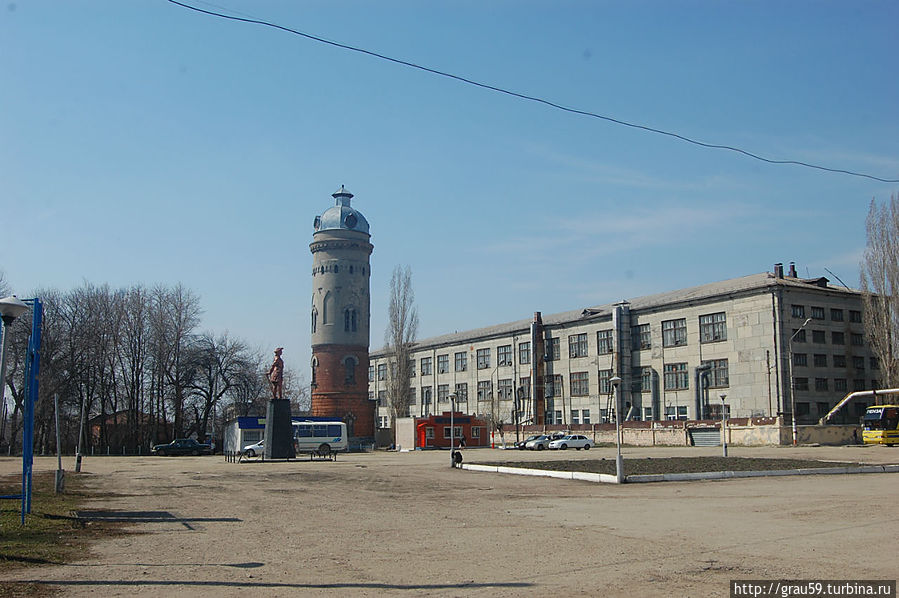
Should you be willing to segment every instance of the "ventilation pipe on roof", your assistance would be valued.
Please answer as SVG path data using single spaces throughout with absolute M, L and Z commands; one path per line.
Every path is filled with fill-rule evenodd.
M 779 279 L 783 279 L 784 277 L 784 273 L 783 264 L 781 263 L 776 263 L 774 266 L 774 271 L 775 277 Z
M 797 273 L 795 265 L 795 264 L 796 263 L 791 261 L 789 265 L 789 271 L 788 273 L 789 277 L 793 278 L 797 278 Z

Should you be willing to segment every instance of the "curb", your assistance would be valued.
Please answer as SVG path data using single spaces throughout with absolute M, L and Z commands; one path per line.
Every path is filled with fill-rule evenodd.
M 895 465 L 869 465 L 857 467 L 837 467 L 760 471 L 732 471 L 631 475 L 625 478 L 625 483 L 642 483 L 688 481 L 762 477 L 805 475 L 828 475 L 882 473 L 899 473 L 899 464 Z M 473 471 L 531 476 L 585 481 L 597 483 L 617 483 L 616 476 L 607 474 L 557 471 L 503 466 L 494 466 L 471 464 L 462 464 L 460 468 Z

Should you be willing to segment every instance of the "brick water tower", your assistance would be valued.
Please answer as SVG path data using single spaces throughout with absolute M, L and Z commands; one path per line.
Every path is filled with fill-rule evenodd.
M 332 417 L 347 423 L 349 436 L 363 442 L 373 442 L 375 431 L 375 404 L 368 399 L 369 338 L 370 314 L 370 256 L 374 247 L 370 242 L 369 225 L 364 216 L 350 205 L 353 194 L 342 186 L 333 196 L 337 203 L 315 218 L 313 240 L 309 247 L 313 256 L 311 322 L 312 376 L 311 408 L 313 416 Z

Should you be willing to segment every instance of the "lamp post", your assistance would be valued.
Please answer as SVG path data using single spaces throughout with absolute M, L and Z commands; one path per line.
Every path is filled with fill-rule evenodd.
M 610 380 L 615 398 L 616 444 L 617 448 L 616 459 L 616 482 L 620 484 L 624 482 L 624 475 L 623 460 L 621 452 L 621 444 L 622 440 L 621 431 L 621 411 L 619 387 L 622 380 L 619 376 L 613 376 Z
M 809 324 L 812 318 L 808 318 L 791 336 L 788 343 L 789 349 L 788 368 L 789 366 L 789 381 L 791 408 L 792 432 L 792 444 L 794 447 L 798 445 L 798 438 L 797 419 L 795 405 L 793 369 L 793 350 L 792 345 L 793 341 L 798 334 L 804 330 L 805 326 Z
M 727 448 L 727 439 L 726 420 L 727 420 L 725 408 L 725 404 L 726 394 L 721 393 L 720 397 L 722 404 L 722 435 L 723 457 L 728 457 Z
M 5 399 L 6 357 L 9 340 L 9 334 L 11 326 L 15 320 L 23 314 L 28 309 L 28 305 L 21 301 L 14 295 L 0 299 L 0 317 L 3 323 L 2 338 L 2 343 L 0 343 L 0 413 L 2 413 L 0 420 L 2 427 L 0 427 L 0 438 L 5 432 L 7 408 Z
M 450 399 L 451 405 L 450 447 L 451 449 L 451 467 L 455 468 L 456 464 L 456 453 L 454 445 L 454 414 L 455 410 L 456 394 L 452 393 L 447 397 Z

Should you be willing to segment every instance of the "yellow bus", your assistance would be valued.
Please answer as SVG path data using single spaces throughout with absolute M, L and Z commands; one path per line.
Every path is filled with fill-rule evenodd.
M 891 446 L 899 443 L 899 405 L 878 405 L 868 407 L 865 413 L 863 423 L 863 444 L 884 444 Z

